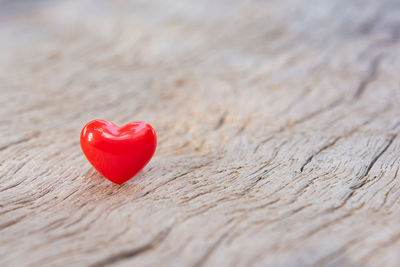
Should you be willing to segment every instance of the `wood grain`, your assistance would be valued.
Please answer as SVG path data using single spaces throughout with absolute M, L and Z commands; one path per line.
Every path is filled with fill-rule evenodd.
M 0 266 L 396 266 L 400 261 L 400 135 L 400 2 L 395 0 L 357 0 L 189 1 L 118 1 L 71 0 L 67 1 L 23 2 L 0 1 L 0 174 Z M 159 142 L 155 157 L 139 176 L 120 186 L 111 184 L 92 169 L 80 151 L 79 134 L 85 123 L 98 118 L 110 120 L 120 125 L 137 120 L 149 122 L 157 131 Z

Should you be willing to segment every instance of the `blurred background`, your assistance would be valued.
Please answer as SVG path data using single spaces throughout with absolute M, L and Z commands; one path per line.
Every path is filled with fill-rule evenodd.
M 292 1 L 97 1 L 3 1 L 0 5 L 1 22 L 0 29 L 1 67 L 3 79 L 2 90 L 11 91 L 14 98 L 23 99 L 24 106 L 16 105 L 3 93 L 3 108 L 17 117 L 20 110 L 33 110 L 23 117 L 43 125 L 55 123 L 50 118 L 42 120 L 46 113 L 57 113 L 66 123 L 79 116 L 79 123 L 95 118 L 108 118 L 120 123 L 130 121 L 133 117 L 159 124 L 162 138 L 172 132 L 175 137 L 179 129 L 171 130 L 179 116 L 179 128 L 186 127 L 179 136 L 183 144 L 195 139 L 214 148 L 218 144 L 195 134 L 198 130 L 213 129 L 221 122 L 230 122 L 231 130 L 239 131 L 244 126 L 261 130 L 247 137 L 252 141 L 266 138 L 268 132 L 278 130 L 318 112 L 334 108 L 341 102 L 358 98 L 364 93 L 365 85 L 375 73 L 384 53 L 390 54 L 399 37 L 399 3 L 393 0 L 377 1 Z M 389 89 L 380 93 L 385 107 L 395 93 Z M 37 105 L 46 105 L 46 111 L 34 112 Z M 122 107 L 115 113 L 106 108 L 114 105 Z M 14 119 L 2 113 L 3 120 L 10 123 Z M 262 125 L 252 118 L 258 118 L 263 121 Z

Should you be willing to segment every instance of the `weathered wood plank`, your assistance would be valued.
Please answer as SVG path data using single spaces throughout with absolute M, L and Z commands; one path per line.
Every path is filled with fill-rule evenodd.
M 0 266 L 54 266 L 77 265 L 104 266 L 290 266 L 299 265 L 396 266 L 400 260 L 400 180 L 399 176 L 400 82 L 400 4 L 397 0 L 333 1 L 117 1 L 90 1 L 70 0 L 25 7 L 0 0 L 0 176 Z M 139 120 L 150 122 L 158 132 L 159 142 L 156 156 L 138 177 L 121 186 L 110 184 L 92 169 L 82 154 L 79 145 L 79 133 L 85 123 L 96 118 L 108 119 L 118 124 Z

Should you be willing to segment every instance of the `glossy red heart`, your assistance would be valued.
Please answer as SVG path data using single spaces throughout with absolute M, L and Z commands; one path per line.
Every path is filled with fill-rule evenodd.
M 81 147 L 85 156 L 95 169 L 112 182 L 117 184 L 121 184 L 127 181 L 137 174 L 141 170 L 142 170 L 151 159 L 156 149 L 157 141 L 155 130 L 149 124 L 142 122 L 132 122 L 122 127 L 119 127 L 109 121 L 103 120 L 95 120 L 88 123 L 82 130 L 80 140 Z

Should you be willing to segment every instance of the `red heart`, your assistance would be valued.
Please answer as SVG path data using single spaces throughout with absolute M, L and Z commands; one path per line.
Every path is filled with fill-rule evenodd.
M 117 184 L 121 184 L 127 181 L 134 176 L 145 167 L 152 157 L 156 149 L 157 140 L 155 131 L 149 124 L 141 122 L 132 122 L 122 127 L 119 127 L 109 121 L 103 120 L 95 120 L 88 123 L 82 130 L 80 140 L 81 147 L 86 157 L 95 169 L 112 182 Z

